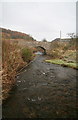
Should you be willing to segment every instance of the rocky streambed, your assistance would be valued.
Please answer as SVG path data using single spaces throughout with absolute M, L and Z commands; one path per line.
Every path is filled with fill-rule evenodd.
M 77 116 L 76 112 L 77 110 L 77 105 L 76 88 L 76 84 L 77 72 L 75 69 L 63 67 L 58 65 L 53 64 L 44 62 L 44 60 L 47 58 L 44 56 L 38 56 L 35 60 L 34 62 L 33 62 L 17 76 L 17 80 L 15 88 L 10 93 L 11 95 L 9 99 L 3 104 L 3 108 L 2 112 L 3 114 L 3 118 L 76 118 Z

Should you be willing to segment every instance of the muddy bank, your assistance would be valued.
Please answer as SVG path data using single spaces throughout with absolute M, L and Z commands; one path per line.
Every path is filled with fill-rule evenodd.
M 10 93 L 11 95 L 10 99 L 7 100 L 3 106 L 3 118 L 76 118 L 76 112 L 77 108 L 76 103 L 76 79 L 77 75 L 76 73 L 77 71 L 71 68 L 67 68 L 49 63 L 45 63 L 44 60 L 47 58 L 43 56 L 40 56 L 36 58 L 34 62 L 33 62 L 27 67 L 23 71 L 23 72 L 18 75 L 16 79 L 17 79 L 15 90 L 14 90 Z
M 19 64 L 19 67 L 15 69 L 15 71 L 14 70 L 12 75 L 9 75 L 8 73 L 7 74 L 4 74 L 2 73 L 2 99 L 4 103 L 6 101 L 6 99 L 8 99 L 8 97 L 10 97 L 10 92 L 13 90 L 14 90 L 16 84 L 16 76 L 19 75 L 23 70 L 26 69 L 27 66 L 29 66 L 35 60 L 36 56 L 33 56 L 31 61 L 27 63 L 26 61 L 24 61 L 21 64 Z M 14 74 L 14 75 L 13 74 Z M 13 76 L 12 75 L 13 75 Z

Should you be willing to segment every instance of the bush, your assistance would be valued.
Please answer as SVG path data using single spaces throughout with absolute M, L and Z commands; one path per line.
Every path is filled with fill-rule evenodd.
M 24 61 L 29 62 L 31 61 L 32 57 L 32 50 L 28 48 L 23 48 L 22 51 L 22 57 Z

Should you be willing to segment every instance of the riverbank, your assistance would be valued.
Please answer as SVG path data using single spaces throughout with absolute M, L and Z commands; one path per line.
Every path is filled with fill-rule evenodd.
M 56 64 L 66 67 L 70 67 L 76 69 L 78 69 L 78 63 L 69 61 L 70 62 L 65 61 L 61 59 L 51 59 L 49 60 L 45 60 L 45 62 L 52 63 L 52 64 Z
M 2 55 L 2 63 L 3 61 L 2 66 L 2 72 L 3 70 L 2 75 L 2 100 L 6 100 L 9 96 L 9 93 L 16 83 L 16 79 L 15 78 L 17 74 L 21 69 L 27 65 L 33 60 L 34 56 L 31 49 L 27 47 L 20 46 L 18 46 L 18 44 L 13 42 L 9 40 L 2 40 L 2 52 L 3 50 Z M 22 47 L 22 49 L 20 48 Z
M 56 64 L 66 67 L 70 67 L 76 69 L 78 69 L 78 60 L 77 55 L 78 57 L 77 48 L 77 39 L 73 38 L 75 39 L 70 39 L 70 41 L 69 42 L 65 42 L 57 40 L 52 41 L 51 46 L 51 48 L 48 55 L 50 57 L 46 59 L 45 62 L 50 62 L 48 63 Z
M 58 51 L 58 55 L 59 53 L 58 57 L 57 54 L 55 57 L 55 53 L 53 57 L 52 56 L 48 56 L 46 60 L 44 61 L 46 62 L 53 63 L 51 64 L 56 64 L 66 67 L 70 67 L 76 69 L 78 69 L 78 65 L 77 54 L 76 50 L 69 50 L 65 51 L 62 51 L 62 54 L 61 51 Z M 55 52 L 57 52 L 56 50 Z
M 26 67 L 30 65 L 33 61 L 32 59 L 29 63 L 26 63 L 23 65 L 18 69 L 17 69 L 15 74 L 14 75 L 14 81 L 12 78 L 10 82 L 8 79 L 7 83 L 5 80 L 3 83 L 5 85 L 2 91 L 2 100 L 5 101 L 10 95 L 11 90 L 15 87 L 17 80 L 16 82 L 16 77 L 21 73 L 22 73 L 23 70 L 27 68 Z M 34 57 L 33 58 L 34 60 Z M 3 77 L 4 77 L 4 76 L 3 75 Z M 3 80 L 3 79 L 2 78 L 2 80 Z

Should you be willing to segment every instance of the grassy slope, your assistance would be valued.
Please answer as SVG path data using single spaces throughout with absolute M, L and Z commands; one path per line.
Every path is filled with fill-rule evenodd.
M 50 51 L 49 51 L 51 59 L 50 60 L 46 60 L 46 62 L 51 62 L 49 63 L 57 64 L 65 66 L 74 68 L 78 69 L 78 65 L 76 55 L 77 55 L 76 52 L 76 48 L 77 50 L 76 45 L 76 40 L 74 39 L 73 41 L 67 42 L 53 41 L 51 47 Z

